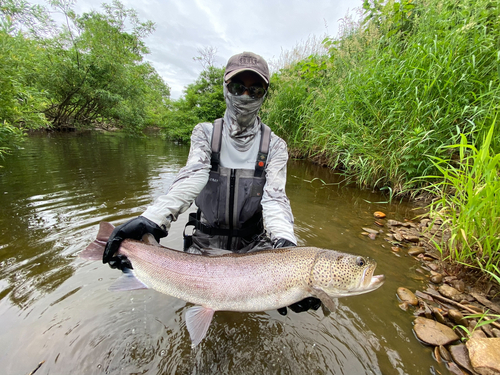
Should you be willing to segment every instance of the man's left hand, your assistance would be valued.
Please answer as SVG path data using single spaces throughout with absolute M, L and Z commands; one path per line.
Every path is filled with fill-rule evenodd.
M 314 297 L 308 297 L 289 306 L 288 306 L 293 312 L 297 313 L 310 310 L 308 309 L 318 310 L 321 305 L 321 301 Z M 297 245 L 292 242 L 286 239 L 281 238 L 275 241 L 274 248 L 294 247 Z M 282 315 L 287 315 L 287 307 L 284 307 L 283 307 L 277 310 Z

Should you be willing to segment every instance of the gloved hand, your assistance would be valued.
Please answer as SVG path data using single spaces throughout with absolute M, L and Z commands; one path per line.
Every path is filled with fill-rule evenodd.
M 159 227 L 158 225 L 142 216 L 137 216 L 139 217 L 130 220 L 123 224 L 116 227 L 109 238 L 106 245 L 103 256 L 103 263 L 109 263 L 110 268 L 118 268 L 122 270 L 125 268 L 133 269 L 131 264 L 127 257 L 121 254 L 115 255 L 119 248 L 122 241 L 128 238 L 137 240 L 141 240 L 144 234 L 151 233 L 158 242 L 163 237 L 167 236 L 168 232 Z
M 319 299 L 312 297 L 308 297 L 287 307 L 294 311 L 293 312 L 297 313 L 309 310 L 310 309 L 317 310 L 321 306 L 321 302 Z M 275 241 L 274 248 L 290 247 L 294 247 L 297 245 L 292 242 L 288 240 L 282 238 Z M 283 307 L 277 310 L 283 316 L 287 315 L 287 308 Z
M 296 244 L 286 239 L 282 238 L 276 240 L 273 247 L 275 248 L 292 247 L 296 247 Z

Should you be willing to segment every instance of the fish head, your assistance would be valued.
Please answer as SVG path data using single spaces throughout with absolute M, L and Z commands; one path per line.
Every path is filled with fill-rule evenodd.
M 372 291 L 378 288 L 384 283 L 385 275 L 373 275 L 377 264 L 375 260 L 365 257 L 344 253 L 328 250 L 326 250 L 318 255 L 312 270 L 312 286 L 322 290 L 332 298 L 358 295 Z

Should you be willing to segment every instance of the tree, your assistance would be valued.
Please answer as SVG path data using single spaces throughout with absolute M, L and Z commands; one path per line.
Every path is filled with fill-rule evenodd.
M 197 79 L 194 83 L 187 86 L 184 97 L 172 103 L 171 111 L 165 125 L 165 130 L 168 137 L 175 140 L 184 141 L 188 141 L 193 128 L 197 123 L 204 122 L 212 122 L 216 119 L 224 116 L 225 106 L 223 91 L 223 80 L 224 68 L 218 68 L 210 65 L 208 68 L 202 71 Z
M 103 125 L 111 125 L 124 128 L 132 132 L 140 131 L 147 122 L 146 98 L 152 95 L 151 89 L 155 88 L 160 96 L 169 96 L 169 87 L 161 81 L 151 65 L 142 62 L 144 54 L 149 53 L 143 39 L 154 31 L 154 24 L 150 21 L 142 22 L 138 19 L 136 11 L 126 8 L 117 0 L 103 5 L 104 13 L 94 11 L 77 16 L 71 8 L 72 2 L 65 0 L 52 0 L 50 4 L 66 16 L 66 24 L 61 32 L 56 37 L 45 41 L 47 69 L 38 82 L 51 91 L 51 104 L 44 112 L 55 128 Z M 148 84 L 155 75 L 153 87 Z

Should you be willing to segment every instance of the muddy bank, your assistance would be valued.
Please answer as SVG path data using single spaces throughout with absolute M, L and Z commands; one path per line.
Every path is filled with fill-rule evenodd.
M 399 308 L 412 316 L 408 323 L 413 325 L 413 331 L 417 339 L 425 345 L 433 346 L 433 357 L 438 362 L 445 362 L 450 372 L 457 374 L 500 374 L 500 323 L 496 321 L 500 316 L 500 285 L 490 281 L 480 273 L 449 262 L 443 261 L 441 255 L 432 244 L 432 240 L 446 240 L 449 235 L 440 221 L 432 221 L 429 217 L 423 216 L 417 221 L 409 221 L 401 222 L 389 219 L 381 212 L 375 212 L 374 228 L 363 228 L 363 234 L 373 239 L 381 235 L 391 244 L 391 250 L 397 256 L 412 256 L 420 265 L 417 270 L 427 278 L 427 289 L 413 291 L 403 287 L 398 288 L 396 293 L 400 301 Z

